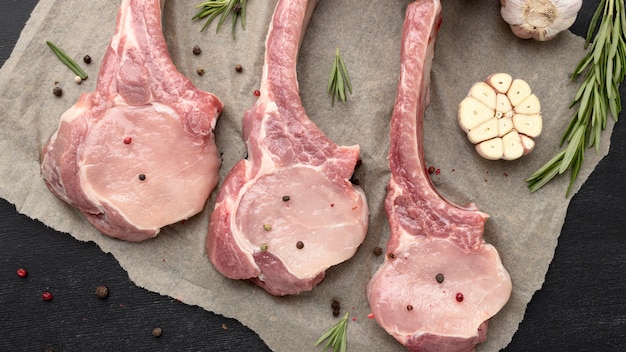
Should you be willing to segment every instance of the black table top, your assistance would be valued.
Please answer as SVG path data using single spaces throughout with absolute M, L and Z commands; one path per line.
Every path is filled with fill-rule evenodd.
M 83 243 L 16 212 L 15 207 L 0 198 L 0 332 L 0 351 L 109 351 L 115 349 L 126 351 L 270 351 L 258 335 L 236 321 L 140 288 L 134 285 L 112 255 L 103 253 L 94 243 Z M 535 294 L 529 305 L 523 322 L 505 352 L 528 351 L 625 351 L 626 346 L 626 215 L 626 125 L 621 121 L 616 124 L 612 137 L 610 153 L 600 163 L 582 188 L 572 199 L 555 254 L 542 289 Z M 0 5 L 0 65 L 8 58 L 37 0 L 1 0 Z M 583 36 L 599 0 L 589 0 L 585 2 L 571 31 Z M 94 293 L 98 285 L 106 285 L 111 292 L 107 300 L 99 300 Z M 53 303 L 41 300 L 42 292 L 50 290 L 54 295 Z M 26 268 L 29 274 L 26 279 L 19 278 L 15 271 L 20 267 Z M 151 333 L 154 327 L 162 327 L 162 335 L 156 339 Z M 623 87 L 621 100 L 626 101 Z

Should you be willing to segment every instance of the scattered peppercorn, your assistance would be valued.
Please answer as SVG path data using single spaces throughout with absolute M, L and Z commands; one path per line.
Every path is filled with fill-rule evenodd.
M 79 76 L 75 76 L 75 78 L 74 79 L 77 84 L 81 84 L 82 82 L 82 78 Z
M 28 273 L 24 268 L 18 268 L 17 270 L 17 274 L 20 278 L 24 278 L 27 277 Z
M 435 170 L 434 166 L 430 166 L 428 169 L 428 173 L 429 173 L 431 174 L 435 172 Z
M 457 293 L 455 297 L 457 302 L 462 302 L 464 299 L 464 297 L 462 293 Z
M 437 168 L 435 171 L 435 175 L 436 173 L 437 175 L 440 174 L 441 170 L 442 169 Z
M 201 76 L 204 75 L 205 72 L 203 68 L 199 67 L 197 69 L 197 74 Z
M 222 323 L 221 328 L 224 330 L 228 330 L 228 326 L 224 323 Z
M 297 241 L 296 246 L 297 249 L 302 249 L 304 247 L 304 243 L 301 241 Z
M 253 94 L 255 95 L 253 96 L 259 97 L 260 95 L 260 91 L 258 90 L 254 90 Z
M 270 224 L 265 223 L 264 225 L 263 223 L 263 229 L 266 231 L 270 231 L 272 228 Z
M 378 247 L 374 247 L 373 252 L 374 255 L 379 256 L 381 255 L 383 251 L 382 248 L 377 246 Z
M 96 296 L 101 299 L 106 299 L 108 296 L 109 292 L 107 287 L 100 285 L 102 286 L 98 286 L 95 291 Z
M 340 308 L 341 308 L 339 301 L 338 301 L 334 299 L 331 302 L 331 307 L 333 312 L 333 316 L 339 316 L 340 312 Z
M 288 202 L 290 200 L 290 196 L 286 195 L 282 197 L 282 199 L 284 202 Z
M 91 62 L 91 57 L 89 55 L 85 55 L 83 58 L 83 60 L 86 64 L 90 64 Z
M 51 301 L 53 298 L 53 294 L 48 291 L 46 291 L 42 293 L 42 296 L 41 296 L 44 301 Z
M 440 273 L 438 274 L 437 274 L 435 278 L 438 283 L 442 283 L 444 280 L 444 275 Z
M 389 253 L 388 256 L 390 259 L 395 259 L 395 254 L 391 253 Z
M 61 97 L 63 93 L 63 91 L 61 87 L 60 87 L 57 86 L 53 88 L 53 94 L 58 97 Z
M 145 174 L 139 174 L 138 177 L 139 180 L 144 181 L 146 178 Z
M 132 137 L 125 137 L 123 141 L 125 143 L 123 144 L 128 144 L 132 143 Z
M 235 67 L 235 71 L 238 72 L 242 72 L 243 68 L 241 64 L 237 64 Z
M 194 55 L 197 55 L 201 54 L 202 50 L 201 49 L 198 45 L 196 45 L 194 46 L 192 51 Z
M 268 244 L 266 243 L 264 243 L 260 245 L 260 249 L 262 252 L 266 252 L 268 248 Z
M 407 311 L 412 311 L 413 310 L 413 306 L 409 304 L 406 308 L 407 308 Z
M 160 337 L 162 334 L 162 328 L 158 327 L 156 327 L 152 329 L 152 335 L 155 337 Z

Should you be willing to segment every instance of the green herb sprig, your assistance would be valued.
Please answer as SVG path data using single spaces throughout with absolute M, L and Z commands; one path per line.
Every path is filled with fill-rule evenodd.
M 70 57 L 62 50 L 53 43 L 49 41 L 46 41 L 47 44 L 59 59 L 63 63 L 75 74 L 83 80 L 87 79 L 88 77 L 87 73 Z
M 203 31 L 211 24 L 214 19 L 220 16 L 216 30 L 217 34 L 225 21 L 228 15 L 232 13 L 232 23 L 231 34 L 235 40 L 235 29 L 238 17 L 239 19 L 240 17 L 242 29 L 245 30 L 246 18 L 246 6 L 247 0 L 210 0 L 199 4 L 195 7 L 200 9 L 196 15 L 192 17 L 192 20 L 205 19 L 206 17 L 206 21 L 204 25 L 200 30 Z
M 332 347 L 333 352 L 345 352 L 347 347 L 347 325 L 349 314 L 348 311 L 343 317 L 320 337 L 315 344 L 316 347 L 322 342 L 326 340 L 327 341 L 324 347 L 324 352 L 328 347 Z
M 332 97 L 332 105 L 334 105 L 335 97 L 338 96 L 341 101 L 345 104 L 347 98 L 346 95 L 346 86 L 351 94 L 352 93 L 352 89 L 347 68 L 340 54 L 339 48 L 337 48 L 330 76 L 328 82 L 327 90 Z
M 602 0 L 592 17 L 586 36 L 585 49 L 591 44 L 591 48 L 577 66 L 571 76 L 572 82 L 583 74 L 585 78 L 569 108 L 578 105 L 578 109 L 569 124 L 561 140 L 561 146 L 567 142 L 567 147 L 556 155 L 529 177 L 525 180 L 531 192 L 535 192 L 555 177 L 571 168 L 570 182 L 566 192 L 566 198 L 569 194 L 583 163 L 586 149 L 595 147 L 596 154 L 599 150 L 601 133 L 606 127 L 608 114 L 617 122 L 622 107 L 619 92 L 619 85 L 623 82 L 626 72 L 626 15 L 624 9 L 624 0 Z

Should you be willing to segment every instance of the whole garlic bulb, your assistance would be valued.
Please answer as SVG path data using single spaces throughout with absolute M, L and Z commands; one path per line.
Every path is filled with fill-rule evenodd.
M 552 39 L 560 32 L 569 28 L 575 22 L 578 12 L 582 5 L 582 0 L 500 0 L 501 6 L 501 17 L 509 24 L 512 31 L 517 37 L 524 39 L 532 38 L 539 41 L 546 41 Z

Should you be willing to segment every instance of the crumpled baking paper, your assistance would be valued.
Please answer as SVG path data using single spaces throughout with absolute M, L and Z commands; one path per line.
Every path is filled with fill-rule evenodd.
M 389 141 L 389 123 L 398 79 L 400 38 L 407 0 L 369 1 L 349 0 L 339 1 L 321 0 L 303 41 L 298 64 L 299 81 L 303 104 L 309 116 L 334 142 L 344 145 L 360 144 L 363 162 L 355 174 L 368 195 L 371 225 L 365 241 L 352 259 L 328 270 L 326 279 L 312 291 L 289 297 L 273 297 L 249 282 L 229 280 L 218 273 L 204 255 L 204 243 L 215 191 L 202 213 L 187 221 L 165 228 L 157 238 L 140 243 L 128 243 L 108 238 L 91 227 L 78 211 L 55 198 L 46 188 L 39 171 L 40 149 L 57 127 L 60 115 L 76 101 L 81 92 L 93 91 L 100 61 L 114 31 L 119 1 L 41 0 L 32 14 L 12 54 L 0 71 L 0 178 L 0 196 L 15 204 L 17 210 L 81 241 L 93 241 L 116 258 L 136 285 L 238 320 L 254 330 L 275 351 L 313 350 L 316 339 L 338 319 L 331 315 L 330 301 L 336 298 L 351 316 L 348 329 L 349 350 L 362 351 L 404 351 L 403 347 L 368 318 L 369 309 L 364 289 L 383 258 L 372 255 L 372 248 L 385 245 L 389 232 L 383 206 L 389 171 L 386 159 Z M 431 104 L 426 113 L 424 144 L 426 163 L 442 171 L 432 175 L 433 182 L 444 196 L 457 204 L 472 202 L 491 216 L 486 225 L 484 238 L 497 248 L 514 284 L 510 302 L 491 320 L 487 341 L 479 346 L 478 351 L 497 351 L 508 344 L 522 319 L 527 303 L 541 286 L 559 236 L 569 202 L 565 195 L 569 177 L 560 177 L 532 195 L 522 181 L 558 151 L 560 138 L 573 112 L 567 109 L 578 86 L 568 76 L 584 53 L 582 39 L 566 31 L 552 41 L 543 43 L 516 39 L 500 17 L 498 1 L 445 1 L 432 71 Z M 218 95 L 226 105 L 217 125 L 217 146 L 223 154 L 221 181 L 233 165 L 246 155 L 241 133 L 243 111 L 254 103 L 253 90 L 259 87 L 267 29 L 276 1 L 248 1 L 246 31 L 237 24 L 235 40 L 230 33 L 230 18 L 216 35 L 214 22 L 204 33 L 199 31 L 204 22 L 190 20 L 196 12 L 194 1 L 167 1 L 163 15 L 164 31 L 174 63 L 200 88 Z M 457 124 L 457 107 L 473 83 L 495 72 L 505 72 L 527 81 L 541 101 L 544 127 L 534 152 L 515 161 L 485 161 L 478 156 Z M 338 46 L 349 70 L 354 90 L 346 104 L 332 103 L 325 84 Z M 73 82 L 74 75 L 60 63 L 45 44 L 46 39 L 55 43 L 78 61 L 87 53 L 94 59 L 86 69 L 91 78 L 79 85 Z M 610 119 L 599 153 L 589 152 L 573 190 L 577 190 L 608 150 L 613 124 Z M 51 93 L 56 81 L 65 91 L 60 99 Z M 202 55 L 192 55 L 193 45 L 202 47 Z M 243 73 L 234 72 L 235 64 L 242 64 Z M 207 72 L 201 77 L 195 71 L 201 66 Z

